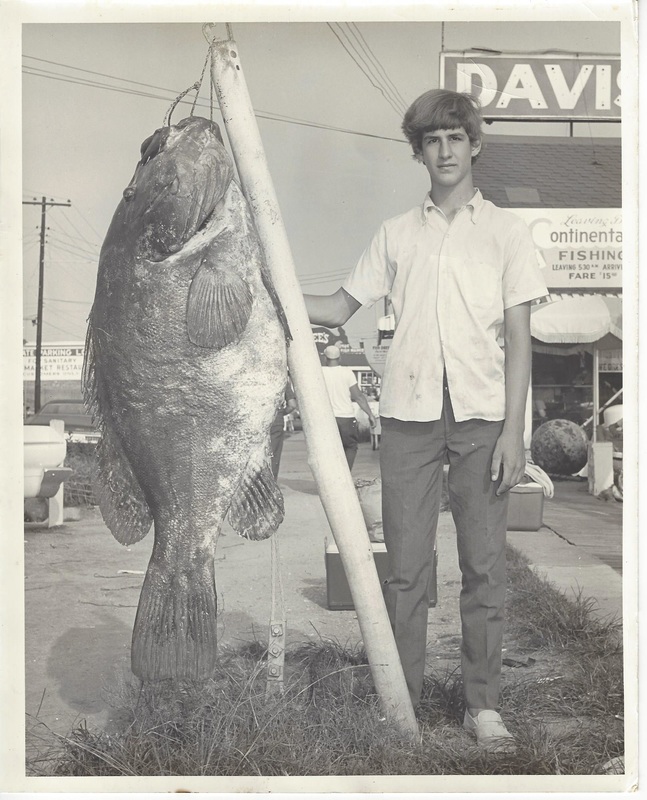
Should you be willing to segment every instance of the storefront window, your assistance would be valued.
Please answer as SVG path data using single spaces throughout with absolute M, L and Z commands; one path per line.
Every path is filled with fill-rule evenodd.
M 567 419 L 581 425 L 591 416 L 593 399 L 592 378 L 592 356 L 588 353 L 562 356 L 535 352 L 533 356 L 532 376 L 533 396 L 533 430 L 545 421 L 552 419 Z
M 566 355 L 557 355 L 538 352 L 533 352 L 532 377 L 533 412 L 533 431 L 542 423 L 551 419 L 566 419 L 582 425 L 590 418 L 593 412 L 593 359 L 590 353 L 584 351 L 578 354 Z M 622 387 L 622 372 L 600 372 L 599 380 L 600 408 Z

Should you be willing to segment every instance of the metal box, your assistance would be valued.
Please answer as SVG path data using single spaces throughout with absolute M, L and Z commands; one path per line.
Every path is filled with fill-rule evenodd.
M 507 530 L 520 531 L 536 531 L 542 526 L 544 495 L 542 487 L 538 483 L 530 482 L 525 484 L 519 484 L 511 488 L 508 509 Z
M 334 542 L 328 543 L 326 540 L 325 551 L 325 559 L 327 586 L 327 606 L 329 610 L 355 610 L 348 582 L 338 549 Z M 388 559 L 384 543 L 371 543 L 374 560 L 379 579 L 382 584 L 388 579 Z M 437 553 L 434 549 L 434 557 L 432 575 L 428 593 L 430 606 L 435 606 L 437 602 Z

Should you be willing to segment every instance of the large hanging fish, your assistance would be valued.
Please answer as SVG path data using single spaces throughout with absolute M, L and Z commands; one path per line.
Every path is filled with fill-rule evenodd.
M 103 518 L 117 540 L 126 545 L 142 540 L 154 522 L 154 546 L 139 601 L 132 642 L 132 669 L 141 679 L 202 678 L 211 675 L 216 659 L 216 597 L 213 554 L 224 517 L 241 536 L 260 540 L 272 534 L 283 519 L 283 499 L 269 466 L 269 429 L 285 387 L 287 326 L 268 273 L 255 227 L 216 124 L 193 116 L 156 132 L 143 143 L 135 174 L 116 211 L 101 250 L 95 298 L 89 320 L 84 371 L 84 395 L 103 433 L 98 448 L 98 495 Z

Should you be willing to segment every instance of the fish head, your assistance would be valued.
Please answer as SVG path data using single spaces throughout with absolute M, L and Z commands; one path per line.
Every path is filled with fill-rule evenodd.
M 125 191 L 116 216 L 115 235 L 131 246 L 135 240 L 140 255 L 155 261 L 164 259 L 180 250 L 208 220 L 225 194 L 234 176 L 233 162 L 226 150 L 217 124 L 201 117 L 189 117 L 174 125 L 158 129 L 142 143 L 139 161 L 132 179 Z

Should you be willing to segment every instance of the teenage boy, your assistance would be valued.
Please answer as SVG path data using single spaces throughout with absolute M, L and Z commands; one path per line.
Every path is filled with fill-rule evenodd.
M 421 205 L 383 223 L 343 286 L 331 296 L 305 296 L 310 322 L 333 328 L 344 324 L 361 305 L 369 306 L 390 294 L 396 326 L 383 377 L 380 405 L 382 436 L 380 453 L 384 532 L 390 570 L 385 599 L 413 706 L 419 703 L 425 667 L 428 608 L 427 601 L 445 460 L 449 459 L 448 486 L 462 576 L 460 603 L 462 630 L 461 662 L 465 702 L 464 726 L 486 750 L 511 750 L 515 745 L 498 712 L 505 589 L 505 551 L 508 490 L 522 479 L 525 467 L 523 433 L 531 357 L 529 321 L 531 301 L 547 294 L 529 231 L 519 218 L 485 200 L 473 184 L 472 165 L 482 148 L 482 118 L 477 100 L 469 95 L 434 89 L 417 98 L 406 112 L 402 127 L 417 160 L 427 168 L 432 188 Z

